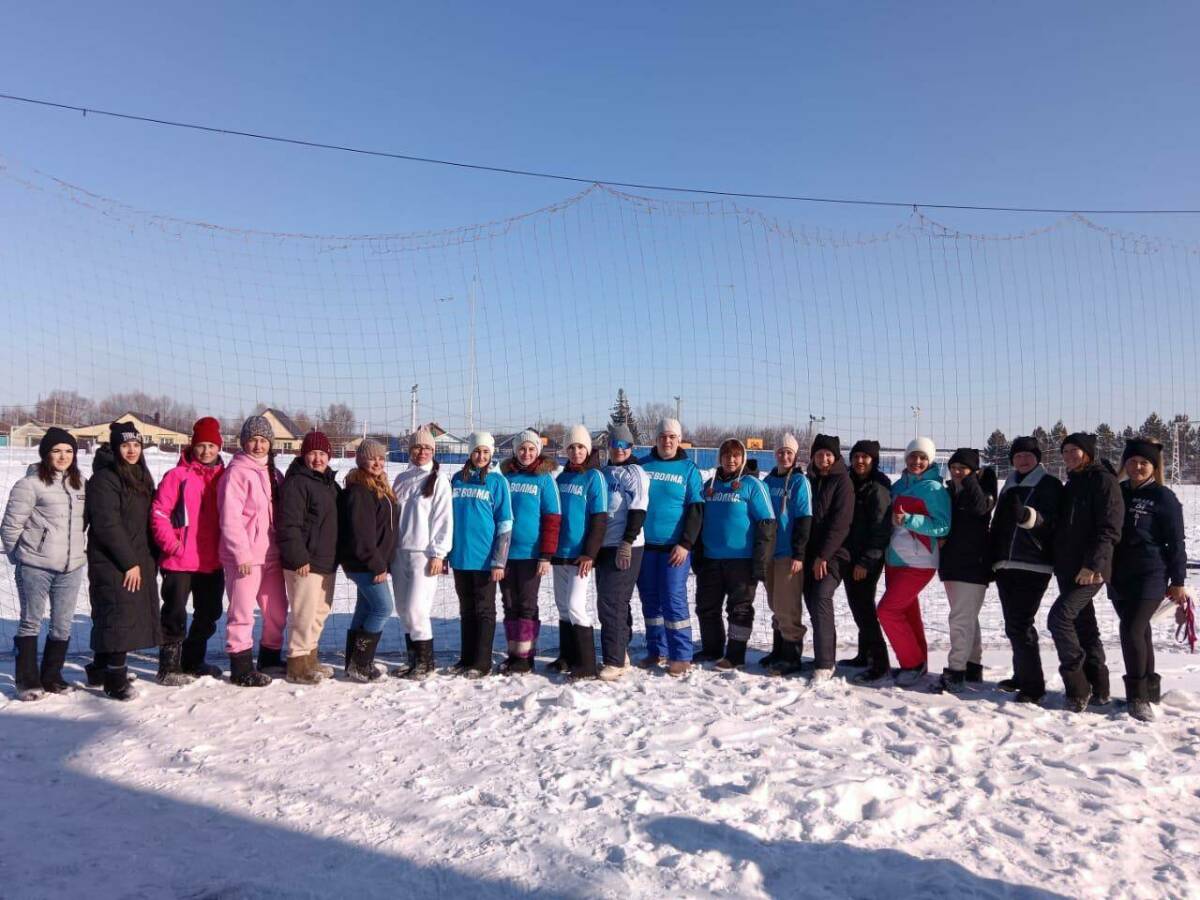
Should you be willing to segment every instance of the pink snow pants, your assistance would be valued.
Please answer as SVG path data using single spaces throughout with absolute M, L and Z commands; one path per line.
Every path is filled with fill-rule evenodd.
M 261 645 L 271 649 L 281 649 L 287 620 L 288 604 L 281 566 L 278 559 L 253 567 L 249 575 L 240 575 L 236 565 L 225 565 L 224 570 L 229 603 L 226 626 L 226 652 L 231 654 L 253 649 L 253 630 L 255 605 L 261 610 L 263 621 Z
M 930 568 L 918 568 L 887 565 L 885 569 L 885 591 L 877 607 L 878 620 L 902 668 L 915 668 L 927 663 L 928 651 L 919 602 L 920 591 L 931 581 L 937 570 Z

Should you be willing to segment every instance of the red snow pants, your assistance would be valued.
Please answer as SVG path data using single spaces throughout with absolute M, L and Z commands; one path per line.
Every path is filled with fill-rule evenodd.
M 928 651 L 919 602 L 920 591 L 928 584 L 936 573 L 935 569 L 886 565 L 885 570 L 885 591 L 877 607 L 878 620 L 902 668 L 915 668 L 927 663 Z

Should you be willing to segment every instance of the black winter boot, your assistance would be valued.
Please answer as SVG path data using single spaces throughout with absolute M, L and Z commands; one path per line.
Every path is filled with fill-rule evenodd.
M 431 638 L 430 640 L 413 641 L 414 662 L 412 669 L 404 677 L 416 680 L 425 680 L 436 672 L 434 660 L 433 643 Z
M 716 668 L 726 671 L 731 671 L 744 665 L 747 646 L 747 642 L 742 640 L 729 640 L 723 656 L 717 661 Z
M 207 642 L 202 642 L 185 639 L 181 646 L 181 654 L 180 667 L 183 672 L 194 677 L 211 677 L 220 679 L 223 675 L 220 667 L 207 663 L 205 658 L 207 646 Z
M 41 699 L 43 695 L 43 690 L 38 666 L 37 653 L 38 635 L 14 637 L 14 646 L 16 653 L 14 678 L 17 700 L 30 701 Z
M 1075 712 L 1083 712 L 1086 708 L 1092 692 L 1091 686 L 1082 669 L 1072 669 L 1060 668 L 1060 673 L 1063 680 L 1066 694 L 1065 706 L 1069 710 Z
M 763 656 L 758 660 L 758 664 L 764 668 L 768 668 L 772 666 L 781 658 L 781 654 L 783 650 L 783 638 L 781 632 L 776 628 L 772 628 L 772 650 Z
M 47 693 L 63 693 L 73 689 L 74 685 L 64 680 L 62 676 L 62 670 L 68 650 L 69 641 L 48 639 L 45 645 L 40 673 L 41 686 Z
M 1132 678 L 1128 676 L 1124 676 L 1129 715 L 1136 720 L 1143 722 L 1152 722 L 1155 718 L 1155 714 L 1149 698 L 1149 684 L 1146 678 Z
M 104 683 L 104 673 L 107 667 L 107 662 L 109 654 L 102 652 L 93 652 L 93 662 L 85 665 L 85 669 L 88 687 L 102 687 Z
M 984 679 L 984 666 L 980 663 L 967 662 L 965 672 L 965 683 L 983 683 Z
M 254 668 L 252 651 L 248 649 L 237 653 L 230 654 L 230 679 L 233 684 L 244 687 L 265 687 L 272 682 L 272 677 Z
M 571 645 L 572 655 L 569 675 L 571 680 L 595 679 L 598 675 L 593 628 L 589 626 L 575 625 L 567 625 L 572 634 Z
M 966 678 L 966 674 L 965 670 L 953 670 L 948 668 L 944 668 L 938 682 L 932 690 L 939 693 L 944 692 L 956 694 L 962 693 L 965 687 Z
M 416 654 L 413 641 L 410 634 L 406 632 L 405 639 L 407 658 L 407 663 L 403 664 L 395 669 L 391 670 L 390 674 L 395 677 L 410 677 L 416 665 Z
M 1104 706 L 1110 703 L 1111 697 L 1109 671 L 1106 665 L 1095 665 L 1085 663 L 1083 671 L 1091 687 L 1090 706 Z
M 271 675 L 285 674 L 285 664 L 281 654 L 281 648 L 270 648 L 260 643 L 258 657 L 258 671 Z
M 787 641 L 782 641 L 776 660 L 767 670 L 768 675 L 774 677 L 785 677 L 800 673 L 802 669 L 801 645 L 797 642 Z
M 1152 673 L 1147 676 L 1147 699 L 1151 704 L 1161 704 L 1161 677 L 1156 673 Z
M 346 675 L 352 682 L 365 683 L 377 680 L 381 675 L 374 663 L 375 654 L 382 632 L 374 632 L 358 631 L 353 642 L 350 659 L 345 668 Z
M 169 686 L 180 686 L 191 683 L 195 677 L 182 671 L 182 643 L 168 643 L 160 646 L 158 671 L 156 677 L 158 683 Z
M 699 652 L 693 652 L 692 663 L 709 662 L 714 662 L 722 658 L 725 646 L 725 632 L 722 624 L 709 624 L 707 628 L 702 621 L 701 626 L 701 646 Z
M 105 695 L 115 700 L 124 701 L 132 700 L 136 694 L 128 678 L 128 670 L 125 665 L 118 668 L 106 667 L 103 682 L 103 690 Z
M 571 623 L 567 620 L 559 619 L 558 626 L 560 642 L 558 657 L 549 663 L 546 668 L 548 672 L 568 672 L 573 664 L 574 655 L 571 644 L 576 639 Z

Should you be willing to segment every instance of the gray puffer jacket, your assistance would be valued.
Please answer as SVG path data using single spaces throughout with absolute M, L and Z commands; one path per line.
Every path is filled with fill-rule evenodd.
M 10 493 L 0 529 L 0 540 L 9 559 L 31 567 L 70 573 L 85 563 L 84 478 L 79 489 L 71 487 L 60 473 L 55 473 L 51 485 L 45 485 L 35 471 L 16 482 Z

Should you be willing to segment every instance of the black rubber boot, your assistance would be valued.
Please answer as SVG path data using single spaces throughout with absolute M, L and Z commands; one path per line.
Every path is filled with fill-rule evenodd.
M 180 686 L 191 683 L 195 677 L 182 671 L 182 643 L 168 643 L 160 646 L 159 655 L 159 665 L 156 677 L 157 683 L 169 686 Z
M 374 663 L 375 654 L 382 632 L 373 632 L 359 631 L 355 633 L 350 659 L 345 670 L 349 679 L 356 682 L 363 683 L 374 681 L 380 678 L 381 674 Z
M 404 677 L 416 680 L 424 680 L 436 673 L 434 659 L 433 640 L 413 641 L 413 667 Z
M 546 665 L 547 672 L 568 672 L 571 666 L 572 658 L 570 651 L 569 642 L 575 638 L 569 621 L 560 619 L 558 623 L 559 638 L 560 640 L 558 657 Z
M 1110 680 L 1109 671 L 1106 665 L 1095 665 L 1085 663 L 1083 671 L 1091 687 L 1091 693 L 1090 706 L 1104 706 L 1110 703 L 1111 697 Z
M 285 673 L 285 663 L 281 654 L 281 648 L 270 648 L 260 643 L 258 658 L 258 671 L 272 675 Z
M 971 684 L 983 683 L 984 679 L 984 666 L 980 663 L 975 663 L 967 662 L 965 672 L 965 682 Z
M 479 620 L 472 630 L 473 646 L 463 651 L 468 664 L 463 673 L 466 677 L 478 678 L 490 675 L 492 671 L 492 654 L 496 624 L 494 620 Z
M 68 649 L 69 641 L 47 639 L 44 649 L 40 672 L 41 687 L 48 693 L 62 693 L 72 690 L 75 686 L 63 679 L 62 672 Z
M 711 625 L 707 628 L 701 622 L 701 644 L 699 652 L 693 652 L 692 663 L 719 661 L 723 656 L 725 645 L 725 639 L 724 628 Z
M 758 664 L 764 668 L 768 668 L 775 664 L 781 657 L 783 646 L 783 640 L 781 632 L 777 629 L 773 627 L 772 632 L 772 649 L 770 652 L 759 659 Z
M 594 629 L 589 626 L 567 624 L 572 634 L 571 646 L 572 656 L 570 663 L 570 680 L 585 680 L 597 678 L 598 674 L 594 637 Z
M 25 701 L 41 700 L 43 693 L 37 657 L 38 635 L 14 637 L 14 647 L 16 652 L 14 677 L 17 699 Z
M 1146 677 L 1147 687 L 1147 699 L 1151 704 L 1161 704 L 1161 677 L 1156 673 L 1151 673 Z
M 103 680 L 103 688 L 104 694 L 112 699 L 123 701 L 133 700 L 135 692 L 128 678 L 128 669 L 125 665 L 118 668 L 106 667 Z
M 97 651 L 93 653 L 93 662 L 85 665 L 85 670 L 88 686 L 93 687 L 102 687 L 104 683 L 104 674 L 107 667 L 107 662 L 109 654 Z
M 965 670 L 953 670 L 945 667 L 942 672 L 938 682 L 934 689 L 935 692 L 944 692 L 956 694 L 962 693 L 965 688 L 966 676 Z
M 405 663 L 390 671 L 390 674 L 395 677 L 410 677 L 416 665 L 416 654 L 413 641 L 410 634 L 406 632 L 405 637 L 407 659 Z
M 1066 694 L 1065 707 L 1069 710 L 1075 712 L 1082 712 L 1086 709 L 1092 693 L 1092 689 L 1087 677 L 1081 669 L 1068 670 L 1060 667 L 1060 674 L 1063 680 Z
M 731 671 L 744 665 L 747 642 L 739 640 L 729 640 L 723 656 L 717 662 L 716 667 L 722 670 Z
M 236 653 L 230 654 L 230 679 L 233 684 L 244 687 L 265 687 L 272 682 L 271 676 L 255 669 L 253 661 L 253 654 L 250 649 Z
M 222 672 L 220 667 L 207 663 L 205 657 L 207 647 L 205 642 L 193 641 L 185 639 L 181 646 L 181 656 L 180 667 L 183 672 L 194 677 L 207 677 L 222 678 Z
M 785 677 L 800 673 L 802 668 L 801 646 L 798 642 L 782 641 L 779 653 L 776 660 L 768 669 L 767 675 L 775 677 Z

